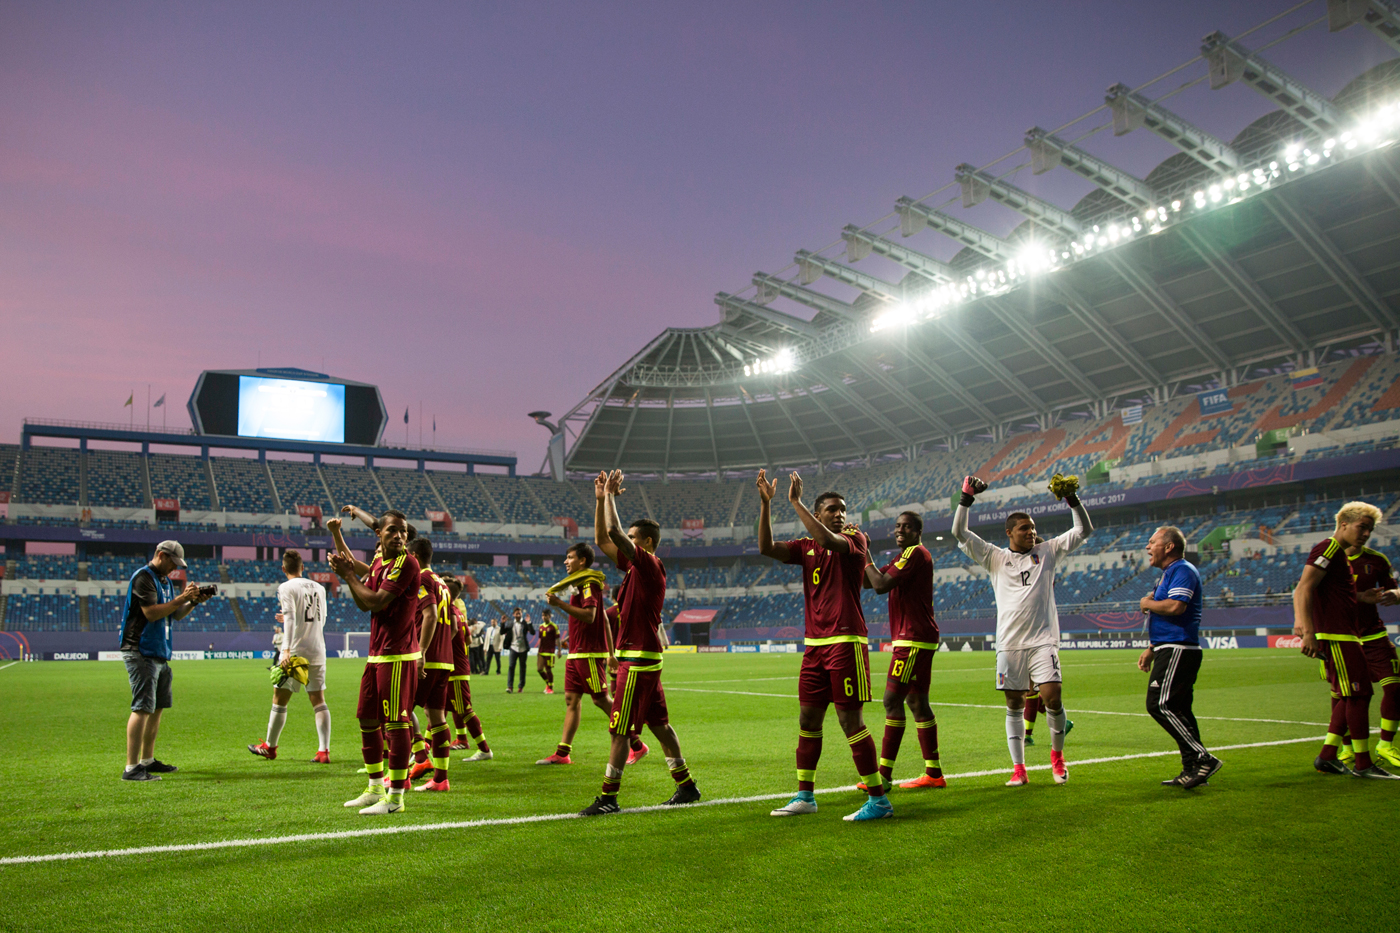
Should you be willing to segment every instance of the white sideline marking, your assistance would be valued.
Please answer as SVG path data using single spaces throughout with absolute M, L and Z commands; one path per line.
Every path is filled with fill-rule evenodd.
M 396 826 L 259 838 L 234 839 L 199 843 L 165 845 L 6 857 L 0 859 L 0 866 L 110 857 L 226 849 L 453 829 L 462 829 L 578 819 L 580 814 L 570 812 L 517 817 Z M 716 799 L 678 806 L 659 805 L 625 808 L 621 813 L 644 813 L 757 802 L 790 798 L 792 791 L 779 793 Z M 1180 755 L 1178 749 L 1071 761 L 1070 765 L 1077 766 Z M 1213 751 L 1244 749 L 1322 741 L 1323 736 L 1218 746 Z M 1009 774 L 1004 768 L 946 775 L 949 780 Z M 819 789 L 814 793 L 835 793 L 856 791 L 855 784 Z M 1049 770 L 1050 764 L 1026 766 L 1027 771 Z
M 1275 719 L 1207 716 L 1195 716 L 1199 720 L 1266 723 L 1311 726 L 1328 726 L 1330 723 Z M 686 692 L 698 692 L 769 697 L 797 700 L 795 695 L 743 691 L 715 690 L 685 687 L 668 687 L 668 689 Z M 1066 711 L 1079 715 L 1104 715 L 1143 718 L 1151 718 L 1147 713 L 1094 710 L 1071 708 Z M 971 704 L 930 701 L 930 706 L 998 710 L 1004 710 L 1006 706 L 999 704 Z
M 11 661 L 10 663 L 0 666 L 0 670 L 3 670 L 16 664 L 20 662 L 16 661 Z

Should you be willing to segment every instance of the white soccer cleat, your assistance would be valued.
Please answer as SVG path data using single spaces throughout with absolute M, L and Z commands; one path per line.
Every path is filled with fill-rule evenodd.
M 344 803 L 343 806 L 347 808 L 362 808 L 372 804 L 384 798 L 385 793 L 367 790 L 357 797 Z
M 784 817 L 815 813 L 819 810 L 816 803 L 805 799 L 800 796 L 796 796 L 784 806 L 771 811 L 769 816 Z
M 405 806 L 401 795 L 383 795 L 376 803 L 359 810 L 360 815 L 382 815 L 404 811 Z
M 479 750 L 474 754 L 460 760 L 467 762 L 479 762 L 492 760 L 494 756 L 492 751 L 483 751 Z

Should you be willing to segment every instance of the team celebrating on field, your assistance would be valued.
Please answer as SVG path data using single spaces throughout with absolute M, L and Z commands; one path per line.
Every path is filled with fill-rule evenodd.
M 848 822 L 892 817 L 895 766 L 911 712 L 925 771 L 898 786 L 906 790 L 944 788 L 936 718 L 929 702 L 933 660 L 942 643 L 934 611 L 934 569 L 918 512 L 902 512 L 895 523 L 896 556 L 881 568 L 871 559 L 869 537 L 848 522 L 842 495 L 823 491 L 808 509 L 801 476 L 791 473 L 786 496 L 807 535 L 782 542 L 774 540 L 771 505 L 778 483 L 758 471 L 760 554 L 802 568 L 806 644 L 798 677 L 797 790 L 774 818 L 816 813 L 815 782 L 829 704 L 849 747 L 865 800 Z M 347 505 L 342 510 L 372 529 L 379 544 L 368 565 L 346 546 L 340 517 L 326 523 L 336 545 L 328 560 L 359 609 L 370 614 L 369 651 L 357 702 L 366 788 L 343 806 L 371 816 L 402 812 L 405 792 L 449 792 L 450 751 L 476 748 L 467 763 L 494 758 L 470 699 L 475 638 L 458 578 L 434 571 L 432 545 L 396 510 L 376 516 Z M 535 668 L 551 695 L 560 637 L 553 610 L 567 618 L 564 721 L 557 745 L 538 765 L 569 765 L 586 698 L 606 715 L 611 744 L 599 793 L 580 816 L 617 813 L 624 770 L 647 756 L 643 725 L 659 743 L 676 786 L 668 807 L 702 800 L 669 717 L 662 677 L 666 637 L 661 615 L 668 582 L 655 521 L 637 518 L 624 533 L 616 502 L 626 491 L 621 470 L 595 477 L 595 546 L 575 543 L 564 556 L 565 577 L 548 590 Z M 1400 724 L 1400 661 L 1376 608 L 1400 603 L 1400 588 L 1387 557 L 1365 546 L 1382 515 L 1374 505 L 1350 501 L 1336 515 L 1335 533 L 1314 547 L 1292 598 L 1302 653 L 1320 660 L 1332 703 L 1327 737 L 1313 767 L 1321 773 L 1400 780 L 1382 765 L 1400 766 L 1394 739 Z M 1063 706 L 1059 622 L 1054 590 L 1056 568 L 1094 532 L 1074 478 L 1054 474 L 1049 490 L 1070 509 L 1072 528 L 1046 541 L 1025 511 L 1006 516 L 1007 547 L 991 544 L 969 529 L 971 507 L 988 485 L 974 475 L 963 478 L 951 528 L 959 549 L 986 572 L 996 600 L 995 689 L 1003 693 L 1011 788 L 1029 784 L 1025 755 L 1035 714 L 1043 710 L 1050 735 L 1050 772 L 1055 785 L 1069 782 L 1064 740 L 1072 725 Z M 1149 676 L 1146 710 L 1180 747 L 1182 772 L 1161 784 L 1188 789 L 1207 784 L 1224 764 L 1205 745 L 1191 705 L 1201 662 L 1202 581 L 1179 528 L 1164 524 L 1146 544 L 1150 565 L 1163 573 L 1153 593 L 1139 600 L 1149 639 L 1137 665 Z M 130 579 L 121 642 L 133 694 L 124 780 L 155 780 L 178 769 L 153 757 L 160 713 L 171 704 L 169 619 L 179 619 L 207 595 L 191 584 L 177 595 L 167 575 L 184 564 L 182 546 L 170 540 Z M 328 763 L 332 720 L 325 699 L 325 588 L 304 576 L 299 552 L 283 554 L 277 621 L 283 626 L 266 737 L 248 751 L 275 760 L 291 694 L 305 690 L 313 708 L 318 744 L 315 762 Z M 892 653 L 883 696 L 884 730 L 878 751 L 863 709 L 873 698 L 862 587 L 888 596 Z M 523 682 L 530 626 L 518 608 L 509 632 L 512 680 L 518 654 Z M 625 574 L 609 605 L 605 574 L 593 566 L 599 551 Z M 1368 719 L 1374 683 L 1382 687 L 1380 737 L 1372 744 Z

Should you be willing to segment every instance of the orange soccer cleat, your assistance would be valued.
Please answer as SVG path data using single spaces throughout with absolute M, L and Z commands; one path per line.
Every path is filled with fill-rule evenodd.
M 924 774 L 911 781 L 902 783 L 898 786 L 903 789 L 938 788 L 946 788 L 947 784 L 946 780 L 943 776 L 935 777 Z

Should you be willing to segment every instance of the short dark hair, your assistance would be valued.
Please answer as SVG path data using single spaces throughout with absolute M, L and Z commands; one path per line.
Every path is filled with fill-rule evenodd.
M 839 493 L 832 491 L 827 491 L 818 495 L 813 506 L 813 512 L 820 511 L 823 503 L 829 499 L 838 499 L 845 503 L 845 497 Z
M 416 537 L 408 543 L 408 551 L 413 555 L 420 565 L 426 565 L 431 564 L 433 553 L 433 548 L 430 540 L 424 537 Z
M 454 599 L 460 593 L 463 588 L 462 581 L 455 576 L 451 575 L 445 575 L 443 579 Z
M 906 516 L 910 517 L 917 532 L 921 534 L 923 529 L 923 522 L 920 514 L 911 510 L 907 510 L 900 513 L 896 518 L 902 518 Z
M 542 610 L 542 616 L 546 618 L 552 618 L 552 612 L 550 608 L 546 608 Z
M 577 555 L 584 562 L 586 567 L 591 567 L 595 559 L 595 553 L 591 545 L 585 542 L 578 542 L 567 549 L 566 554 L 572 553 Z
M 301 573 L 303 566 L 303 559 L 299 551 L 289 549 L 285 551 L 282 556 L 281 565 L 284 572 L 289 573 Z
M 658 523 L 650 519 L 643 518 L 633 521 L 629 527 L 638 529 L 644 537 L 649 538 L 659 545 L 660 539 L 660 527 Z
M 385 509 L 377 518 L 375 528 L 381 527 L 387 518 L 396 518 L 402 520 L 408 525 L 408 521 L 406 515 L 400 511 L 395 509 Z
M 1027 512 L 1018 511 L 1010 513 L 1006 518 L 1005 527 L 1007 535 L 1019 524 L 1023 521 L 1031 520 L 1031 516 Z

